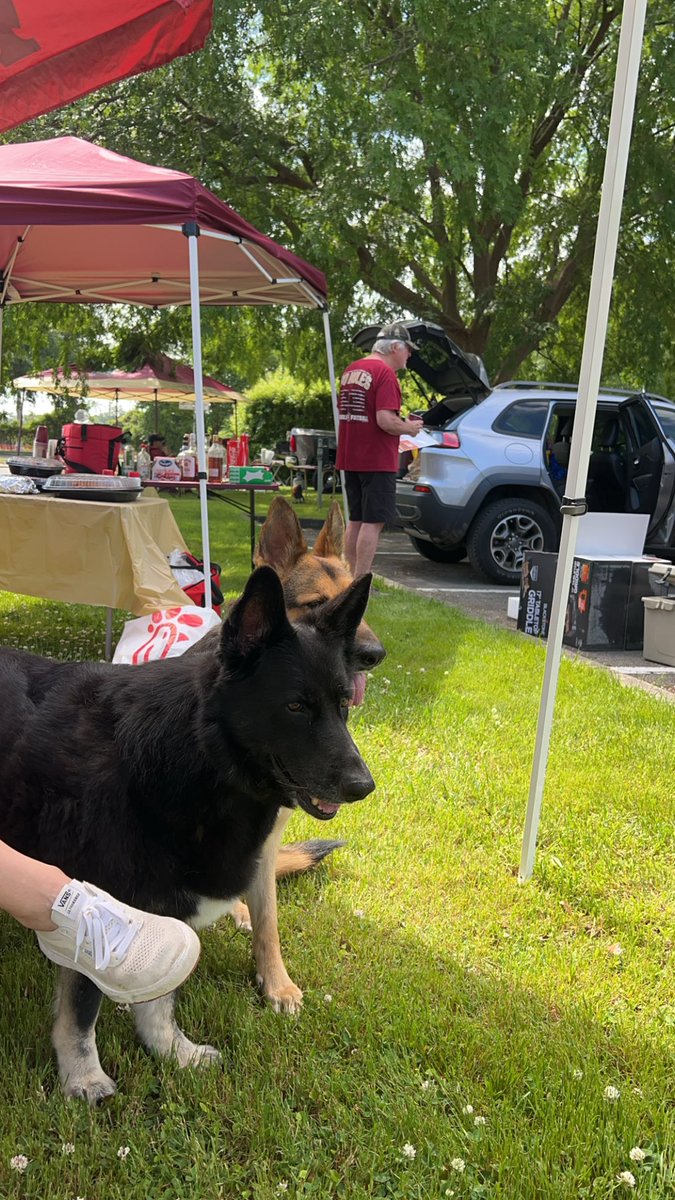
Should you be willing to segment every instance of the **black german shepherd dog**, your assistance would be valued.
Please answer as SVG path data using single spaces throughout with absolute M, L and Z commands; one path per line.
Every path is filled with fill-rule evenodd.
M 0 806 L 0 837 L 20 851 L 55 864 L 74 877 L 88 880 L 135 906 L 184 919 L 198 929 L 226 912 L 241 894 L 248 894 L 254 928 L 263 914 L 268 888 L 256 886 L 264 847 L 281 807 L 300 807 L 319 820 L 330 820 L 342 804 L 360 800 L 373 790 L 375 784 L 347 729 L 356 631 L 367 604 L 370 575 L 293 625 L 287 619 L 281 582 L 271 567 L 258 567 L 223 624 L 221 638 L 209 655 L 188 656 L 132 667 L 51 661 L 12 649 L 0 649 L 0 759 L 4 793 Z M 61 969 L 53 1037 L 63 1089 L 68 1096 L 85 1096 L 93 1105 L 113 1093 L 116 1086 L 100 1067 L 94 1029 L 102 995 L 85 976 Z M 133 1007 L 140 1041 L 158 1054 L 175 1057 L 182 1066 L 219 1057 L 213 1047 L 193 1045 L 175 1024 L 173 995 Z

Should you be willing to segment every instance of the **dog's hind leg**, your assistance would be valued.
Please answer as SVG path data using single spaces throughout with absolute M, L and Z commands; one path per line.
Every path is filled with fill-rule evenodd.
M 264 844 L 258 869 L 247 894 L 253 929 L 253 950 L 257 971 L 257 979 L 265 999 L 277 1012 L 297 1013 L 302 1003 L 302 992 L 288 975 L 281 954 L 277 920 L 276 865 L 279 846 L 283 832 L 292 810 L 283 808 L 279 812 L 274 828 Z
M 132 1010 L 139 1039 L 147 1049 L 163 1058 L 175 1058 L 180 1067 L 204 1065 L 220 1061 L 221 1056 L 215 1048 L 209 1045 L 198 1045 L 191 1042 L 180 1030 L 174 1018 L 174 1010 L 176 993 L 174 992 L 155 1000 L 133 1005 Z
M 91 981 L 78 972 L 60 968 L 56 998 L 56 1017 L 51 1038 L 56 1052 L 62 1089 L 67 1098 L 84 1097 L 92 1107 L 115 1093 L 116 1085 L 102 1069 L 98 1055 L 95 1037 L 95 1027 L 102 998 L 101 993 Z

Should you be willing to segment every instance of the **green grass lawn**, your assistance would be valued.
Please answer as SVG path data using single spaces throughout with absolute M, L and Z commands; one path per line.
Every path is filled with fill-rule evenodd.
M 545 650 L 537 642 L 469 620 L 446 606 L 379 585 L 367 617 L 390 651 L 350 724 L 378 785 L 374 795 L 336 819 L 329 833 L 348 842 L 322 869 L 280 886 L 281 941 L 290 973 L 305 991 L 305 1008 L 296 1020 L 267 1012 L 256 995 L 248 939 L 225 921 L 204 933 L 202 963 L 182 992 L 178 1018 L 190 1037 L 219 1046 L 224 1068 L 192 1073 L 151 1059 L 134 1043 L 130 1014 L 104 1003 L 98 1038 L 102 1064 L 118 1080 L 119 1094 L 99 1112 L 60 1098 L 49 1040 L 51 972 L 31 936 L 6 917 L 0 924 L 4 1035 L 0 1040 L 4 1106 L 0 1138 L 0 1197 L 48 1200 L 165 1200 L 293 1197 L 542 1200 L 636 1196 L 662 1200 L 675 1194 L 675 1014 L 673 955 L 675 936 L 675 709 L 666 702 L 621 685 L 604 672 L 563 660 L 534 880 L 522 887 L 516 880 Z M 4 594 L 0 599 L 0 641 L 66 657 L 102 656 L 103 614 Z M 247 520 L 212 500 L 213 557 L 223 564 L 225 589 L 235 595 L 247 574 Z M 197 504 L 183 497 L 171 503 L 192 549 L 199 530 Z M 308 816 L 294 816 L 287 837 L 326 836 Z M 30 1160 L 23 1174 L 10 1167 L 15 1154 Z

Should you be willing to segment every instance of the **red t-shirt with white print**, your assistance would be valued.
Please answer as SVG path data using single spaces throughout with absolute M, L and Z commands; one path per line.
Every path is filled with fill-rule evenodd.
M 388 434 L 377 425 L 376 413 L 384 409 L 400 413 L 402 399 L 401 390 L 397 374 L 388 364 L 378 357 L 366 357 L 351 363 L 342 374 L 338 402 L 339 422 L 337 468 L 357 472 L 396 472 L 398 467 L 398 451 L 399 435 Z

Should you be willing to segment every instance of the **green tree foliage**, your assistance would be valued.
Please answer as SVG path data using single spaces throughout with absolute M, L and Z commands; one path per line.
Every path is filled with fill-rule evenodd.
M 329 385 L 327 381 L 306 384 L 282 368 L 266 376 L 251 388 L 247 395 L 246 418 L 246 432 L 250 434 L 252 448 L 256 453 L 263 447 L 274 449 L 276 442 L 285 440 L 292 427 L 328 429 L 333 429 L 333 418 Z
M 203 52 L 85 99 L 69 109 L 31 123 L 31 137 L 74 131 L 124 153 L 190 171 L 265 231 L 327 272 L 339 360 L 347 358 L 349 335 L 361 322 L 406 313 L 436 321 L 463 347 L 484 356 L 492 379 L 504 379 L 545 360 L 577 371 L 595 233 L 622 5 L 614 0 L 389 0 L 216 0 L 216 28 Z M 650 0 L 624 210 L 608 362 L 611 370 L 651 379 L 663 374 L 664 329 L 675 314 L 672 127 L 675 64 L 672 7 L 663 0 Z M 207 341 L 212 356 L 233 365 L 248 380 L 276 365 L 318 373 L 322 345 L 315 313 L 273 310 L 210 314 Z

